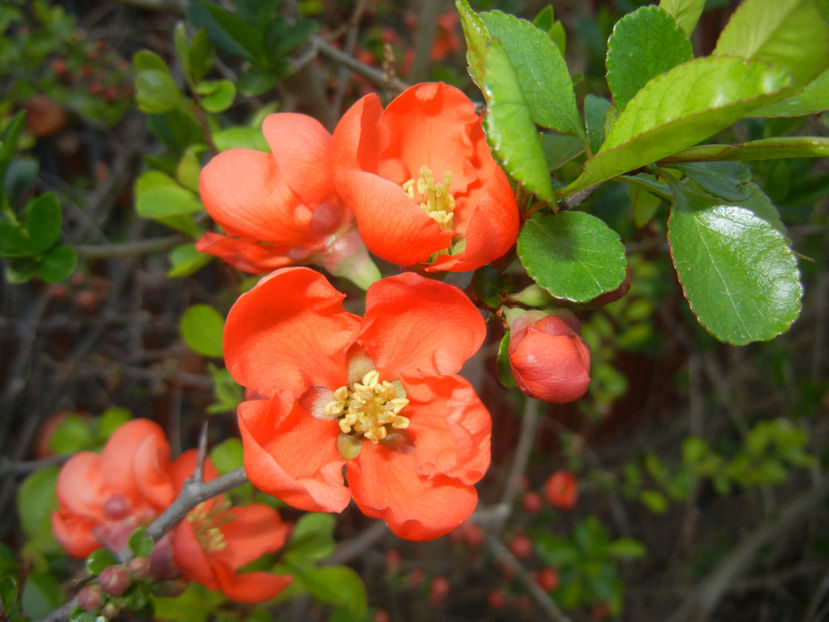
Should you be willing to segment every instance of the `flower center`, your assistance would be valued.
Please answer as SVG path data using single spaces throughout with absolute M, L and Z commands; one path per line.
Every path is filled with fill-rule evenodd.
M 191 524 L 195 536 L 204 551 L 209 552 L 217 551 L 226 548 L 226 543 L 220 527 L 224 524 L 233 521 L 233 516 L 227 513 L 231 506 L 230 500 L 223 496 L 220 500 L 216 500 L 209 507 L 205 501 L 200 503 L 188 513 L 186 518 Z
M 379 373 L 374 369 L 364 374 L 361 380 L 338 388 L 334 393 L 334 398 L 325 405 L 324 411 L 327 418 L 337 419 L 341 433 L 336 444 L 345 459 L 355 458 L 359 453 L 363 437 L 375 444 L 385 440 L 392 429 L 406 429 L 409 425 L 409 419 L 399 414 L 409 402 L 399 384 L 386 381 L 379 382 Z
M 431 170 L 425 164 L 421 169 L 420 176 L 417 180 L 411 179 L 403 183 L 402 188 L 412 200 L 418 201 L 422 210 L 439 224 L 442 229 L 451 228 L 453 221 L 453 214 L 455 207 L 455 200 L 449 189 L 452 179 L 452 173 L 447 171 L 444 176 L 443 183 L 435 183 Z

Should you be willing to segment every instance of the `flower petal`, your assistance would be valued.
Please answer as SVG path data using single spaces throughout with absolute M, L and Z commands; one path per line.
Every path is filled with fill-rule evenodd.
M 263 133 L 272 151 L 278 170 L 287 183 L 306 205 L 314 206 L 333 195 L 334 189 L 329 153 L 332 135 L 315 119 L 307 115 L 296 113 L 276 113 L 266 116 L 263 125 Z
M 174 561 L 186 578 L 200 583 L 212 590 L 216 589 L 218 584 L 211 567 L 208 555 L 197 540 L 190 521 L 185 519 L 180 521 L 174 530 L 172 544 Z
M 68 513 L 52 511 L 52 531 L 56 539 L 68 554 L 78 558 L 84 558 L 94 551 L 103 547 L 91 531 L 98 522 Z
M 270 599 L 286 588 L 292 582 L 293 577 L 286 575 L 278 575 L 266 572 L 258 572 L 236 573 L 222 564 L 212 563 L 213 571 L 218 581 L 219 589 L 230 599 L 238 602 L 249 603 L 257 603 Z
M 281 520 L 277 511 L 264 504 L 253 504 L 245 506 L 234 506 L 224 515 L 229 521 L 220 526 L 226 544 L 224 548 L 213 553 L 213 558 L 227 564 L 229 568 L 235 570 L 268 553 L 279 550 L 284 543 L 289 530 L 288 525 Z
M 347 477 L 355 501 L 365 515 L 383 519 L 395 534 L 404 539 L 413 540 L 427 540 L 439 537 L 458 527 L 472 514 L 477 503 L 477 494 L 474 487 L 468 486 L 457 480 L 440 475 L 430 478 L 418 475 L 416 471 L 416 459 L 413 453 L 405 454 L 393 451 L 381 445 L 373 446 L 365 444 L 358 458 L 348 462 Z
M 377 173 L 377 159 L 384 137 L 377 127 L 384 111 L 377 94 L 369 94 L 356 102 L 346 111 L 335 128 L 331 145 L 334 180 L 339 192 L 344 181 L 343 174 L 353 170 L 363 170 Z
M 170 467 L 170 479 L 176 495 L 180 493 L 186 480 L 193 476 L 197 464 L 198 456 L 197 450 L 191 449 L 182 453 Z M 210 481 L 216 478 L 219 474 L 209 457 L 205 459 L 203 467 L 203 481 Z
M 152 434 L 147 437 L 137 448 L 133 461 L 135 481 L 139 494 L 151 504 L 160 510 L 166 509 L 175 498 L 175 493 L 169 473 L 170 465 L 170 448 L 165 438 Z
M 96 520 L 103 520 L 102 507 L 111 492 L 105 484 L 101 455 L 86 451 L 75 454 L 62 467 L 58 476 L 56 490 L 58 502 L 63 510 L 76 516 Z
M 309 511 L 342 511 L 350 501 L 349 490 L 345 487 L 342 476 L 343 459 L 335 447 L 339 428 L 334 422 L 317 420 L 298 406 L 289 394 L 281 394 L 269 400 L 248 400 L 238 406 L 238 420 L 244 446 L 245 471 L 255 487 L 284 501 L 297 508 Z
M 198 251 L 218 257 L 227 263 L 239 269 L 249 273 L 262 273 L 271 271 L 277 268 L 289 265 L 294 262 L 289 257 L 278 252 L 275 247 L 262 245 L 248 240 L 234 238 L 211 232 L 205 232 L 195 245 Z
M 461 290 L 456 287 L 411 273 L 405 273 L 375 282 L 367 292 L 365 317 L 358 341 L 370 355 L 383 379 L 392 380 L 402 376 L 437 376 L 457 373 L 465 361 L 477 351 L 483 341 L 486 331 L 485 323 L 478 310 Z
M 138 478 L 143 478 L 145 473 L 137 471 L 137 467 L 148 468 L 153 461 L 146 461 L 155 452 L 153 457 L 163 462 L 165 458 L 169 462 L 169 447 L 164 432 L 158 424 L 151 420 L 138 418 L 131 420 L 116 429 L 105 445 L 101 457 L 101 470 L 106 484 L 111 491 L 123 493 L 135 504 L 140 503 L 142 495 L 138 483 Z M 136 464 L 135 460 L 139 447 L 145 442 L 151 443 L 152 451 L 148 448 L 142 464 Z
M 269 396 L 280 390 L 292 391 L 297 396 L 311 385 L 318 384 L 334 389 L 342 385 L 346 375 L 345 351 L 354 342 L 360 319 L 344 311 L 342 304 L 343 294 L 334 289 L 320 273 L 307 268 L 285 268 L 275 272 L 239 298 L 230 311 L 224 330 L 224 352 L 228 370 L 238 382 L 262 395 Z
M 305 246 L 318 240 L 307 231 L 313 210 L 302 203 L 300 198 L 291 188 L 280 172 L 273 155 L 249 149 L 230 149 L 215 156 L 204 168 L 200 176 L 200 195 L 209 214 L 231 235 L 242 235 L 257 241 L 268 242 L 285 249 L 297 246 Z

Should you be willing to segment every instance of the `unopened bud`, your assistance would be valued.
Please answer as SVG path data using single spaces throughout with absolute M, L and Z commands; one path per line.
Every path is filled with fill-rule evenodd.
M 135 557 L 128 564 L 128 569 L 135 578 L 142 580 L 148 579 L 152 577 L 150 559 L 146 557 Z
M 82 588 L 78 594 L 78 605 L 86 611 L 96 611 L 101 608 L 103 600 L 103 594 L 99 585 L 91 584 Z
M 114 602 L 110 601 L 105 604 L 101 610 L 101 615 L 108 619 L 115 617 L 119 612 L 119 608 Z
M 168 579 L 166 580 L 159 581 L 153 585 L 153 590 L 158 596 L 176 597 L 183 593 L 189 583 L 181 579 Z
M 102 511 L 105 517 L 110 520 L 119 520 L 129 515 L 132 509 L 132 507 L 128 499 L 122 493 L 116 493 L 107 498 L 102 507 Z
M 132 578 L 128 569 L 121 565 L 114 565 L 103 569 L 98 577 L 98 581 L 104 591 L 108 594 L 116 596 L 123 594 L 131 586 Z

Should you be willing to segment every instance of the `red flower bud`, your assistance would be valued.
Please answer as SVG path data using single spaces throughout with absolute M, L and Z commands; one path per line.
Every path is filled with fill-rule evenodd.
M 552 474 L 546 481 L 544 485 L 544 495 L 550 505 L 560 509 L 570 509 L 576 504 L 578 493 L 577 482 L 574 474 L 569 471 L 561 470 Z
M 123 594 L 130 586 L 132 579 L 129 571 L 126 567 L 119 565 L 114 565 L 103 569 L 100 574 L 98 580 L 101 587 L 106 593 L 115 596 Z
M 533 545 L 531 540 L 525 535 L 520 535 L 513 537 L 508 544 L 510 551 L 519 559 L 524 559 L 530 557 L 533 552 Z
M 551 567 L 545 567 L 539 571 L 535 576 L 536 583 L 544 590 L 548 592 L 556 588 L 559 582 L 558 574 L 555 568 Z
M 78 605 L 86 611 L 97 611 L 101 607 L 103 600 L 103 595 L 100 586 L 93 584 L 83 587 L 78 594 Z
M 151 571 L 151 563 L 149 557 L 136 557 L 129 561 L 128 568 L 131 573 L 135 578 L 143 580 L 154 578 Z
M 590 348 L 578 333 L 580 328 L 575 316 L 544 315 L 541 311 L 528 311 L 511 322 L 511 332 L 508 353 L 514 378 L 520 390 L 527 395 L 547 402 L 564 403 L 575 401 L 584 395 L 589 384 Z

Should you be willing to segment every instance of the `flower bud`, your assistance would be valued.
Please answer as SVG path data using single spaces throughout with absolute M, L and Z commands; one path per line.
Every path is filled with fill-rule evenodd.
M 125 593 L 130 586 L 132 578 L 127 568 L 121 565 L 114 565 L 103 569 L 100 574 L 98 580 L 101 587 L 107 594 L 116 596 Z
M 103 594 L 99 585 L 92 584 L 82 588 L 78 594 L 78 605 L 86 611 L 97 611 L 101 606 L 103 602 Z
M 136 557 L 128 562 L 128 569 L 135 578 L 142 580 L 154 578 L 151 569 L 151 563 L 149 557 Z
M 545 401 L 557 403 L 567 403 L 577 400 L 585 394 L 589 383 L 590 357 L 590 348 L 579 334 L 580 328 L 578 321 L 572 314 L 565 312 L 560 315 L 550 315 L 540 311 L 529 311 L 511 319 L 510 326 L 511 335 L 508 350 L 510 364 L 517 386 L 526 395 Z

